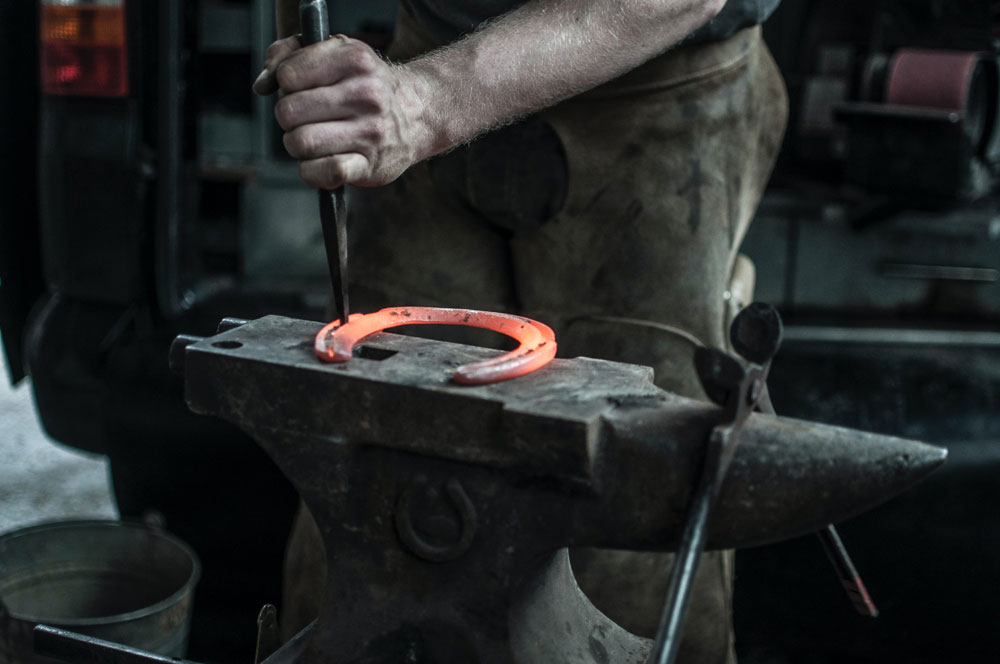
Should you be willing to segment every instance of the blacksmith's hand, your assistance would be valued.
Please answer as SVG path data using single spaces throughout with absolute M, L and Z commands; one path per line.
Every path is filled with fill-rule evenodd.
M 339 34 L 323 42 L 302 48 L 296 36 L 276 41 L 267 50 L 265 67 L 252 87 L 258 95 L 282 94 L 275 106 L 275 118 L 284 131 L 283 143 L 288 153 L 299 162 L 300 178 L 314 188 L 334 189 L 343 185 L 378 186 L 393 181 L 415 162 L 427 157 L 427 133 L 421 121 L 422 106 L 416 78 L 408 75 L 404 68 L 389 64 L 363 42 Z

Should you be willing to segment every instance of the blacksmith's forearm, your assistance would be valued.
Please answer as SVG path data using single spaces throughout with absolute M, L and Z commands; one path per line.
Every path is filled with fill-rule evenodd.
M 288 153 L 299 161 L 301 179 L 311 186 L 332 189 L 346 183 L 362 186 L 378 186 L 391 182 L 413 164 L 472 139 L 477 135 L 619 76 L 669 48 L 715 15 L 725 0 L 533 0 L 488 23 L 464 39 L 401 64 L 389 64 L 364 43 L 342 36 L 303 48 L 295 38 L 280 39 L 268 48 L 264 69 L 252 86 L 257 94 L 285 93 L 274 109 Z M 289 32 L 292 18 L 285 10 L 298 5 L 292 0 L 279 0 L 280 27 Z
M 424 125 L 428 139 L 425 157 L 451 148 L 495 126 L 501 125 L 609 80 L 658 55 L 709 20 L 720 10 L 725 0 L 533 0 L 506 15 L 492 21 L 460 41 L 400 66 L 422 101 L 420 123 Z

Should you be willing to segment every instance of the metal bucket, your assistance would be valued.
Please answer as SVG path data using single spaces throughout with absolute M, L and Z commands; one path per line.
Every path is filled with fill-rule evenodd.
M 182 542 L 157 528 L 115 521 L 62 521 L 30 527 L 0 536 L 0 663 L 35 664 L 52 661 L 33 654 L 31 630 L 38 622 L 172 657 L 183 657 L 186 651 L 194 589 L 200 574 L 200 564 L 192 550 Z

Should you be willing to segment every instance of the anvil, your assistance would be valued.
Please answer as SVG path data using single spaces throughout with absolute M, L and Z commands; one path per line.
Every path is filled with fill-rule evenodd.
M 294 484 L 316 520 L 324 542 L 328 570 L 324 604 L 318 620 L 270 657 L 269 662 L 494 664 L 639 663 L 646 659 L 652 642 L 626 632 L 594 608 L 575 585 L 565 547 L 582 546 L 671 551 L 677 544 L 709 434 L 723 415 L 720 407 L 671 394 L 655 386 L 648 367 L 584 358 L 557 360 L 532 374 L 493 385 L 463 386 L 449 380 L 455 366 L 495 355 L 499 351 L 385 333 L 369 337 L 346 365 L 327 365 L 316 359 L 311 343 L 321 324 L 269 315 L 241 325 L 224 325 L 213 338 L 179 338 L 171 352 L 172 367 L 185 376 L 187 402 L 194 411 L 230 420 L 253 436 Z M 862 512 L 911 486 L 944 460 L 945 450 L 906 440 L 756 413 L 748 420 L 713 515 L 708 538 L 709 548 L 747 547 L 801 535 Z

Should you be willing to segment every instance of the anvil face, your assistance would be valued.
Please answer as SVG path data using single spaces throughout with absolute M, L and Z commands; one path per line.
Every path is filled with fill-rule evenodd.
M 301 657 L 335 663 L 401 661 L 402 653 L 420 651 L 431 662 L 535 663 L 536 653 L 561 651 L 538 646 L 538 620 L 593 623 L 596 614 L 566 605 L 586 602 L 573 583 L 561 548 L 576 545 L 669 550 L 676 545 L 708 435 L 721 417 L 720 408 L 667 393 L 653 385 L 649 368 L 582 358 L 558 360 L 531 375 L 498 384 L 470 387 L 449 382 L 454 366 L 488 357 L 498 351 L 388 334 L 369 338 L 360 356 L 344 365 L 323 365 L 312 353 L 312 340 L 320 324 L 269 316 L 188 346 L 175 363 L 184 365 L 188 403 L 194 411 L 229 419 L 253 435 L 297 487 L 319 525 L 326 547 L 328 578 L 326 606 L 310 635 L 276 654 L 279 662 Z M 944 451 L 915 442 L 757 414 L 747 422 L 710 527 L 709 546 L 740 547 L 801 535 L 864 510 L 909 487 L 944 460 Z M 643 661 L 643 643 L 610 623 L 599 630 L 613 661 Z M 572 631 L 585 641 L 593 635 L 582 627 Z
M 270 316 L 189 348 L 187 363 L 188 404 L 198 412 L 216 414 L 244 426 L 296 432 L 313 437 L 382 447 L 496 468 L 519 468 L 530 473 L 591 480 L 595 448 L 602 436 L 602 414 L 612 410 L 616 401 L 658 400 L 667 395 L 653 385 L 651 368 L 586 359 L 555 361 L 550 367 L 517 379 L 481 386 L 462 386 L 449 380 L 455 366 L 499 354 L 487 349 L 390 334 L 377 334 L 364 341 L 354 360 L 340 366 L 320 363 L 311 351 L 315 324 Z

